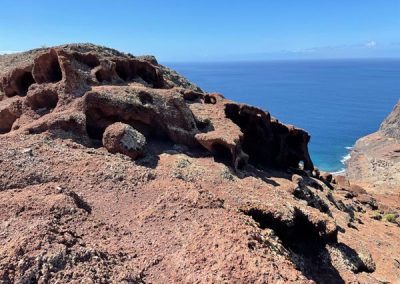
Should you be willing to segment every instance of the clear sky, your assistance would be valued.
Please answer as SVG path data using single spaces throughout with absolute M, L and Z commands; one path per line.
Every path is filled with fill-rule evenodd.
M 400 57 L 400 0 L 250 0 L 246 1 L 230 0 L 140 0 L 89 1 L 81 0 L 0 0 L 0 52 L 20 51 L 45 45 L 49 46 L 73 42 L 89 42 L 105 45 L 137 55 L 144 54 L 154 54 L 162 61 L 249 60 L 277 59 L 387 57 Z

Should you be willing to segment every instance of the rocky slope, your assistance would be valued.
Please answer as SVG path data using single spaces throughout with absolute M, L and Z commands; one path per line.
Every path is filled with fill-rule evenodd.
M 391 208 L 393 200 L 379 202 L 362 188 L 347 183 L 314 169 L 307 147 L 310 137 L 304 130 L 281 123 L 267 112 L 254 107 L 235 103 L 218 94 L 206 93 L 173 71 L 158 64 L 153 56 L 136 57 L 107 48 L 88 44 L 78 44 L 41 49 L 0 57 L 0 278 L 2 283 L 242 283 L 371 283 L 394 282 L 400 280 L 400 246 L 398 242 L 399 228 L 396 224 L 379 220 L 383 208 Z
M 384 121 L 377 132 L 362 138 L 358 140 L 354 148 L 351 153 L 351 158 L 348 162 L 348 167 L 347 174 L 349 179 L 355 183 L 361 184 L 372 192 L 387 194 L 400 195 L 400 102 L 398 102 L 394 109 Z

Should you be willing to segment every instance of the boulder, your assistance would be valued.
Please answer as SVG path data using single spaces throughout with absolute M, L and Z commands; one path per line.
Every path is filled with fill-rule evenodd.
M 350 185 L 350 184 L 346 177 L 342 175 L 338 175 L 336 176 L 335 176 L 333 180 L 335 181 L 333 182 L 339 186 L 344 187 L 349 187 Z
M 115 123 L 106 128 L 102 139 L 103 145 L 110 153 L 120 153 L 128 156 L 134 159 L 143 153 L 144 148 L 146 144 L 146 139 L 143 135 L 128 124 L 120 123 Z
M 333 178 L 332 174 L 328 172 L 321 172 L 320 175 L 320 179 L 325 182 L 330 183 L 332 182 L 332 178 Z

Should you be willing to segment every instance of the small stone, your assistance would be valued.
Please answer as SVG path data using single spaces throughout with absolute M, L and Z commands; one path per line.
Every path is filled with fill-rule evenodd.
M 299 175 L 296 174 L 292 175 L 292 182 L 293 182 L 298 185 L 300 186 L 303 185 L 304 181 L 302 177 Z

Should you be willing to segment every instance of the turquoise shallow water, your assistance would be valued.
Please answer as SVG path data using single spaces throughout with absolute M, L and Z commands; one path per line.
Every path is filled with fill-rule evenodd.
M 313 161 L 320 169 L 333 172 L 343 170 L 344 166 L 343 161 L 349 150 L 358 138 L 377 130 L 381 122 L 392 109 L 400 96 L 400 60 L 337 60 L 333 61 L 287 61 L 224 63 L 165 63 L 207 91 L 213 91 L 222 93 L 229 99 L 258 106 L 266 110 L 283 122 L 292 124 L 305 129 L 311 134 L 310 150 Z

